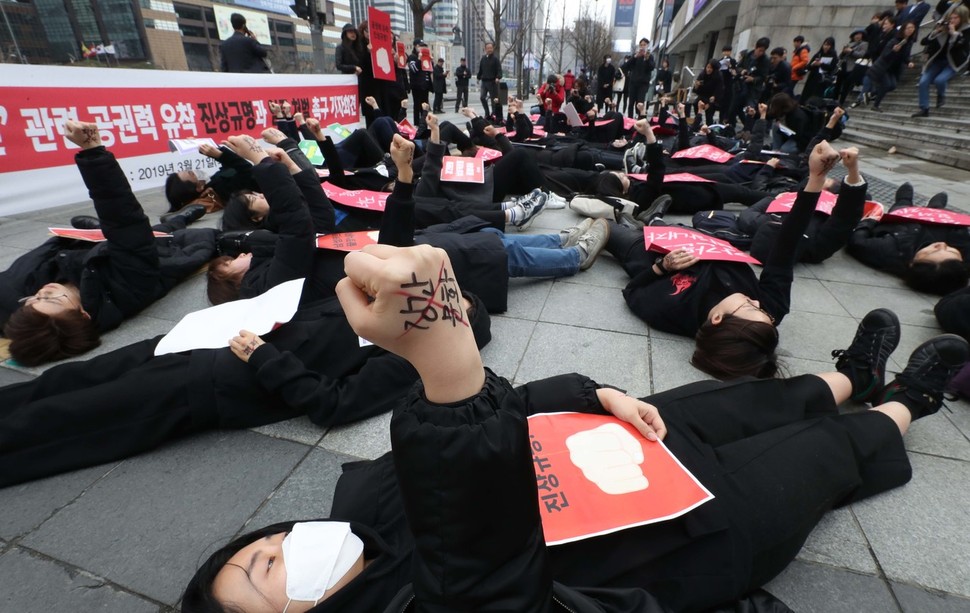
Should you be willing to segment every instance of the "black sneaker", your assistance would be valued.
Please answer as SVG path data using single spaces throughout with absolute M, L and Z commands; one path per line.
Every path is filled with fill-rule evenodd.
M 672 196 L 665 194 L 655 199 L 647 209 L 635 214 L 635 218 L 647 225 L 656 218 L 663 218 L 672 204 Z
M 927 207 L 933 209 L 946 209 L 948 202 L 948 196 L 947 192 L 939 192 L 930 198 L 928 202 Z
M 952 378 L 970 358 L 970 345 L 961 337 L 951 334 L 944 334 L 925 342 L 914 350 L 905 368 L 885 389 L 881 402 L 898 401 L 909 409 L 914 420 L 937 412 L 943 403 L 947 386 Z
M 878 398 L 883 391 L 886 364 L 890 355 L 897 346 L 900 338 L 900 326 L 898 318 L 893 312 L 887 309 L 876 309 L 867 314 L 859 324 L 854 338 L 848 349 L 832 351 L 832 357 L 837 358 L 836 370 L 849 378 L 852 384 L 852 399 L 856 401 L 868 401 L 874 398 Z
M 908 182 L 905 182 L 898 187 L 895 196 L 894 205 L 907 206 L 911 206 L 914 199 L 914 190 L 912 185 Z

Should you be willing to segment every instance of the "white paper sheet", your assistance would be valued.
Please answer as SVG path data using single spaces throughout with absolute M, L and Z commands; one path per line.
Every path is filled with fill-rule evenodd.
M 157 345 L 154 352 L 156 356 L 196 349 L 209 349 L 229 347 L 229 340 L 245 329 L 260 336 L 272 331 L 277 324 L 288 322 L 296 313 L 301 295 L 304 279 L 296 279 L 279 285 L 255 298 L 235 301 L 187 314 L 175 326 Z

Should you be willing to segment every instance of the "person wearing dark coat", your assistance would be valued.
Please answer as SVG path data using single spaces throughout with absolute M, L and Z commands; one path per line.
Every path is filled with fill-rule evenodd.
M 31 366 L 84 353 L 100 344 L 100 334 L 118 327 L 125 320 L 166 295 L 174 286 L 216 256 L 216 230 L 185 230 L 186 217 L 175 214 L 168 223 L 155 226 L 155 230 L 173 233 L 169 238 L 154 238 L 153 229 L 133 193 L 128 179 L 113 155 L 103 147 L 96 125 L 69 121 L 65 126 L 66 137 L 82 148 L 75 160 L 93 202 L 105 240 L 97 243 L 53 237 L 17 259 L 0 277 L 0 321 L 14 358 L 23 365 Z
M 785 92 L 790 94 L 794 86 L 791 80 L 791 66 L 785 59 L 786 50 L 782 47 L 778 47 L 773 49 L 770 55 L 771 70 L 766 81 L 765 97 L 769 100 L 776 94 Z
M 872 84 L 873 93 L 872 98 L 873 104 L 872 109 L 881 113 L 880 103 L 888 93 L 895 90 L 903 69 L 909 61 L 912 47 L 915 41 L 916 24 L 907 21 L 896 34 L 895 38 L 884 47 L 881 55 L 874 61 L 867 74 Z
M 783 380 L 696 383 L 638 400 L 577 374 L 562 375 L 515 388 L 483 366 L 468 328 L 448 320 L 429 323 L 418 335 L 400 335 L 416 293 L 403 291 L 413 277 L 424 278 L 450 269 L 446 255 L 433 249 L 372 246 L 348 256 L 348 276 L 337 291 L 357 332 L 412 362 L 422 379 L 395 412 L 390 425 L 393 451 L 378 459 L 346 465 L 336 487 L 331 517 L 316 528 L 338 529 L 338 540 L 304 549 L 300 534 L 315 527 L 290 520 L 240 536 L 208 558 L 190 581 L 180 602 L 185 613 L 278 610 L 319 613 L 338 611 L 471 611 L 490 612 L 659 613 L 671 611 L 789 611 L 778 599 L 753 591 L 785 569 L 826 511 L 905 484 L 913 476 L 902 439 L 912 420 L 935 412 L 942 403 L 943 386 L 970 354 L 965 340 L 942 336 L 927 343 L 934 357 L 915 351 L 907 368 L 928 373 L 925 381 L 901 375 L 887 388 L 894 391 L 870 410 L 839 416 L 836 405 L 864 387 L 881 389 L 886 359 L 864 347 L 885 343 L 890 353 L 898 342 L 900 325 L 893 314 L 882 309 L 866 316 L 838 371 Z M 648 446 L 659 440 L 714 494 L 714 499 L 679 517 L 551 547 L 544 543 L 541 517 L 580 502 L 545 494 L 552 481 L 540 441 L 531 437 L 526 416 L 561 411 L 610 415 L 631 425 Z M 302 576 L 343 550 L 351 554 L 322 587 L 295 592 L 284 577 Z M 458 295 L 457 284 L 445 275 L 446 296 Z
M 413 102 L 413 125 L 418 126 L 421 122 L 424 104 L 428 103 L 429 93 L 432 88 L 432 73 L 423 69 L 420 53 L 420 49 L 428 47 L 423 40 L 417 40 L 408 59 L 408 80 L 410 85 Z
M 694 92 L 697 97 L 695 104 L 695 114 L 697 111 L 697 101 L 703 101 L 707 106 L 705 113 L 705 117 L 707 124 L 712 124 L 714 113 L 721 108 L 724 90 L 720 68 L 720 64 L 716 61 L 712 59 L 705 67 L 704 72 L 699 75 L 695 80 L 694 85 Z
M 622 67 L 629 86 L 629 92 L 626 113 L 631 119 L 636 117 L 638 103 L 646 103 L 650 93 L 650 86 L 652 82 L 653 73 L 656 67 L 655 62 L 648 49 L 649 41 L 642 37 L 633 56 Z M 566 86 L 567 93 L 571 88 Z
M 476 77 L 481 89 L 480 96 L 486 118 L 500 118 L 503 101 L 499 99 L 499 82 L 503 77 L 501 60 L 494 54 L 494 46 L 491 42 L 484 44 L 484 53 L 480 60 L 478 71 Z
M 256 39 L 254 34 L 247 27 L 245 17 L 238 13 L 234 13 L 229 17 L 234 31 L 232 35 L 220 44 L 220 72 L 251 73 L 270 73 L 266 60 L 268 52 Z
M 617 70 L 612 64 L 612 56 L 606 55 L 601 65 L 597 70 L 597 78 L 596 103 L 600 110 L 605 110 L 605 99 L 612 98 L 613 84 L 617 77 Z
M 471 74 L 470 70 L 466 64 L 466 59 L 461 57 L 460 64 L 455 71 L 456 97 L 455 112 L 459 112 L 461 108 L 468 106 L 468 93 Z
M 432 111 L 436 113 L 444 113 L 443 104 L 444 100 L 444 96 L 447 91 L 447 79 L 449 72 L 444 69 L 444 58 L 439 58 L 434 68 L 433 77 L 433 87 L 435 95 Z
M 835 47 L 835 38 L 827 37 L 823 42 L 821 49 L 813 55 L 809 62 L 806 81 L 800 99 L 807 104 L 813 97 L 825 97 L 826 90 L 834 84 L 836 75 L 838 71 L 838 53 Z
M 964 287 L 968 280 L 967 263 L 970 259 L 970 233 L 966 227 L 926 224 L 914 222 L 892 223 L 866 219 L 861 222 L 851 235 L 847 248 L 848 253 L 866 265 L 901 277 L 911 288 L 924 292 L 943 295 Z M 890 210 L 913 206 L 913 187 L 905 182 L 897 191 L 894 204 Z M 929 208 L 942 208 L 946 206 L 947 196 L 944 191 L 933 196 L 928 204 Z
M 919 83 L 919 109 L 912 117 L 925 117 L 929 115 L 929 106 L 930 102 L 929 89 L 931 84 L 935 86 L 937 91 L 936 108 L 944 106 L 946 102 L 946 87 L 950 79 L 964 71 L 970 62 L 970 9 L 964 4 L 950 8 L 945 22 L 938 25 L 922 42 L 925 48 L 927 57 Z

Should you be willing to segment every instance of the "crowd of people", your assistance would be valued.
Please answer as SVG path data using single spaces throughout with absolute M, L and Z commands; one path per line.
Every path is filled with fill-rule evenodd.
M 170 176 L 164 189 L 171 211 L 152 226 L 95 124 L 69 120 L 64 127 L 96 214 L 72 219 L 74 226 L 103 231 L 103 243 L 51 237 L 0 273 L 0 322 L 14 360 L 29 367 L 81 356 L 98 345 L 100 335 L 134 316 L 204 265 L 212 304 L 256 297 L 285 282 L 303 279 L 298 310 L 291 320 L 262 335 L 243 329 L 223 347 L 154 355 L 158 336 L 89 359 L 53 365 L 32 380 L 0 389 L 0 488 L 129 456 L 204 430 L 252 427 L 304 415 L 325 428 L 392 411 L 392 454 L 347 469 L 338 482 L 331 519 L 279 523 L 239 537 L 206 559 L 182 596 L 183 611 L 602 611 L 787 610 L 759 587 L 784 570 L 826 511 L 904 485 L 912 476 L 902 439 L 912 421 L 937 413 L 951 388 L 969 395 L 966 366 L 970 356 L 969 228 L 882 217 L 918 206 L 912 186 L 902 182 L 888 207 L 872 206 L 857 148 L 835 148 L 845 112 L 800 103 L 793 94 L 829 96 L 847 55 L 867 70 L 876 97 L 886 94 L 886 75 L 872 75 L 884 54 L 865 66 L 868 33 L 855 33 L 840 55 L 832 38 L 815 53 L 798 38 L 790 62 L 764 38 L 737 63 L 728 49 L 699 75 L 692 104 L 661 96 L 654 113 L 647 104 L 650 86 L 669 66 L 656 67 L 645 39 L 618 69 L 606 57 L 594 88 L 570 73 L 548 76 L 536 103 L 497 96 L 502 67 L 488 44 L 478 70 L 484 115 L 464 105 L 465 126 L 441 120 L 438 79 L 449 77 L 443 65 L 425 71 L 421 40 L 395 83 L 371 78 L 366 24 L 345 27 L 335 61 L 342 72 L 358 75 L 365 126 L 337 143 L 318 122 L 282 100 L 270 103 L 275 126 L 199 149 L 221 166 L 210 178 L 188 170 Z M 509 277 L 595 275 L 595 262 L 608 253 L 631 277 L 620 297 L 646 326 L 695 340 L 691 364 L 712 378 L 639 399 L 576 373 L 513 387 L 486 368 L 478 351 L 492 339 L 489 314 L 507 310 Z M 716 498 L 676 519 L 555 546 L 544 545 L 526 416 L 563 410 L 611 415 L 635 428 L 650 445 L 661 439 Z M 842 347 L 834 347 L 832 371 L 788 378 L 777 354 L 782 322 L 792 307 L 793 267 L 822 261 L 844 248 L 862 264 L 898 275 L 914 290 L 941 296 L 935 312 L 944 333 L 916 347 L 902 372 L 887 382 L 886 364 L 901 339 L 899 317 L 887 307 L 870 312 Z M 671 227 L 668 214 L 694 214 L 691 231 L 750 251 L 763 266 L 704 257 L 685 247 L 659 253 L 646 244 L 644 229 Z M 382 212 L 334 202 L 321 184 L 321 173 L 336 188 L 385 193 Z M 376 230 L 379 243 L 350 253 L 317 248 L 317 236 Z M 524 232 L 544 210 L 567 207 L 582 216 L 575 226 L 542 235 Z M 456 181 L 446 168 L 457 156 L 482 163 L 481 182 Z M 940 19 L 951 27 L 944 58 L 958 47 L 967 10 L 959 6 Z M 878 17 L 874 29 L 912 45 L 910 28 L 884 29 L 901 19 Z M 312 140 L 324 154 L 323 168 L 315 167 L 298 145 Z M 204 215 L 221 215 L 221 230 L 187 228 Z M 414 134 L 403 127 L 407 89 L 414 95 Z M 466 101 L 472 70 L 463 63 L 454 73 Z M 931 52 L 928 83 L 947 73 Z M 923 206 L 945 210 L 949 197 L 942 191 Z M 839 413 L 840 403 L 869 403 L 869 410 Z M 787 212 L 768 212 L 780 199 L 789 202 Z M 841 163 L 846 171 L 841 180 L 828 176 Z M 947 36 L 935 26 L 930 41 Z M 830 213 L 818 204 L 832 197 Z

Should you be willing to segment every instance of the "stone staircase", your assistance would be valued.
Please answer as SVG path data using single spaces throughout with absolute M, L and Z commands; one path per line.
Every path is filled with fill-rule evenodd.
M 954 77 L 948 85 L 946 107 L 935 109 L 935 88 L 931 87 L 931 101 L 930 118 L 913 118 L 909 116 L 918 109 L 917 87 L 919 72 L 917 68 L 905 71 L 898 88 L 884 99 L 881 105 L 882 114 L 862 105 L 852 109 L 847 108 L 850 118 L 843 136 L 843 140 L 887 150 L 895 146 L 898 153 L 970 171 L 970 78 L 963 76 Z M 856 98 L 851 95 L 846 101 L 847 105 Z

